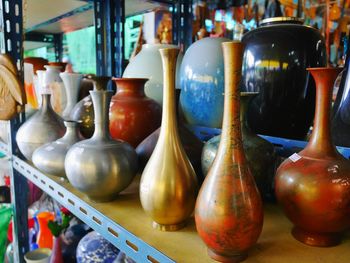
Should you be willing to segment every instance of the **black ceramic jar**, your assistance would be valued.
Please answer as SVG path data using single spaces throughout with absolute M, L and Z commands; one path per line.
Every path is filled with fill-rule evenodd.
M 250 126 L 256 133 L 279 137 L 295 139 L 303 139 L 307 133 L 314 117 L 315 89 L 315 83 L 306 70 L 309 67 L 322 67 L 326 65 L 326 51 L 324 39 L 317 29 L 303 25 L 300 19 L 288 17 L 279 17 L 262 20 L 260 27 L 245 34 L 242 41 L 246 44 L 243 63 L 242 91 L 251 92 L 259 92 L 258 96 L 254 98 L 248 113 L 248 121 Z

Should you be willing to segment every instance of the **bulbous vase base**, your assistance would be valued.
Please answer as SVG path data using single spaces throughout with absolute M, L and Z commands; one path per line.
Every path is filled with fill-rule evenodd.
M 329 247 L 338 245 L 341 241 L 341 234 L 339 233 L 318 233 L 307 231 L 297 227 L 294 227 L 291 232 L 294 238 L 303 243 L 310 246 L 323 247 Z
M 154 229 L 156 229 L 162 231 L 176 231 L 185 227 L 186 223 L 184 222 L 177 224 L 171 224 L 167 225 L 156 223 L 158 222 L 153 221 L 152 225 Z
M 231 255 L 225 255 L 219 254 L 216 252 L 210 249 L 208 249 L 208 255 L 213 259 L 220 262 L 229 263 L 236 263 L 244 261 L 247 258 L 248 254 L 243 252 L 243 253 Z

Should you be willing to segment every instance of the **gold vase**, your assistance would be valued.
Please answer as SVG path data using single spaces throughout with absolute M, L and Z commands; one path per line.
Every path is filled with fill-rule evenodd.
M 198 189 L 198 184 L 194 170 L 190 163 L 179 138 L 175 105 L 175 80 L 176 62 L 179 51 L 177 48 L 160 49 L 164 72 L 164 87 L 163 108 L 161 128 L 159 138 L 155 148 L 142 174 L 140 186 L 140 197 L 142 206 L 145 211 L 153 220 L 153 227 L 163 231 L 174 231 L 183 227 L 193 211 Z

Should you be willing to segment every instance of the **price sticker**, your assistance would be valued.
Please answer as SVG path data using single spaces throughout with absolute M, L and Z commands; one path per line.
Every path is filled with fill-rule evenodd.
M 302 158 L 301 156 L 296 153 L 294 153 L 294 154 L 289 157 L 289 158 L 292 162 L 296 162 Z

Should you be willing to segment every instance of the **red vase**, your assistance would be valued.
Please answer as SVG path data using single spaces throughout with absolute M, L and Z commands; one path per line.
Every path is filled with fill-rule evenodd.
M 112 98 L 110 109 L 110 130 L 111 136 L 115 139 L 120 139 L 129 143 L 135 148 L 144 139 L 159 127 L 161 122 L 161 106 L 155 101 L 147 97 L 144 92 L 144 85 L 149 79 L 133 78 L 113 78 L 117 86 L 117 92 Z
M 313 131 L 310 140 L 305 149 L 298 153 L 293 155 L 284 161 L 280 166 L 277 171 L 275 182 L 276 196 L 279 202 L 282 206 L 287 217 L 293 222 L 294 226 L 292 233 L 296 239 L 308 245 L 315 246 L 330 246 L 338 244 L 341 240 L 341 236 L 342 232 L 350 227 L 350 162 L 340 155 L 333 144 L 331 139 L 330 128 L 330 120 L 331 100 L 333 84 L 340 70 L 333 68 L 312 68 L 307 70 L 309 70 L 316 82 L 316 107 Z
M 195 218 L 197 230 L 200 236 L 207 246 L 209 255 L 214 259 L 223 262 L 239 262 L 245 259 L 247 255 L 247 251 L 255 244 L 261 232 L 263 223 L 263 214 L 262 201 L 253 177 L 248 166 L 243 147 L 240 122 L 240 99 L 239 84 L 241 75 L 241 71 L 243 51 L 243 45 L 239 42 L 223 42 L 223 47 L 225 71 L 225 88 L 224 111 L 222 133 L 217 154 L 200 190 L 196 203 Z
M 50 260 L 50 263 L 64 263 L 63 259 L 61 243 L 62 242 L 60 237 L 54 237 L 54 241 L 53 245 L 52 252 Z

